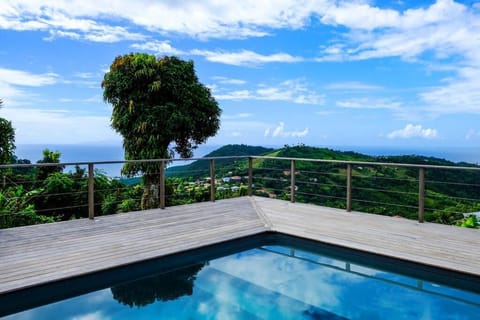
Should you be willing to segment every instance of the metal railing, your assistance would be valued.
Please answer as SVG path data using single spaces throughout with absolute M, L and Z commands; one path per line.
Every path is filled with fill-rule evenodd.
M 94 219 L 96 215 L 95 210 L 95 170 L 97 166 L 106 165 L 132 163 L 159 163 L 158 180 L 158 191 L 159 203 L 158 208 L 166 208 L 166 187 L 167 165 L 182 161 L 209 161 L 209 167 L 208 176 L 210 180 L 209 192 L 210 194 L 209 201 L 215 201 L 217 188 L 216 178 L 217 174 L 216 163 L 223 160 L 243 161 L 247 177 L 247 195 L 251 196 L 259 193 L 259 188 L 255 189 L 255 181 L 265 181 L 269 183 L 286 185 L 280 190 L 276 190 L 293 202 L 297 201 L 299 196 L 308 197 L 318 196 L 311 193 L 299 191 L 299 184 L 307 185 L 313 188 L 321 189 L 336 190 L 336 193 L 322 196 L 338 203 L 343 198 L 345 203 L 341 206 L 348 212 L 352 211 L 352 203 L 370 202 L 374 205 L 393 205 L 385 203 L 356 198 L 356 194 L 362 194 L 366 192 L 395 192 L 411 196 L 416 194 L 417 204 L 397 204 L 410 209 L 417 208 L 417 220 L 421 223 L 425 221 L 426 181 L 426 173 L 430 170 L 463 170 L 480 172 L 480 167 L 440 166 L 436 165 L 377 162 L 349 161 L 300 158 L 256 156 L 233 156 L 231 157 L 213 157 L 182 159 L 161 159 L 117 161 L 58 163 L 0 165 L 0 170 L 11 169 L 53 167 L 80 166 L 86 167 L 88 180 L 87 187 L 87 196 L 88 218 Z M 355 182 L 364 179 L 370 179 L 372 176 L 360 174 L 364 167 L 373 168 L 403 168 L 417 171 L 416 178 L 407 177 L 404 182 L 411 185 L 413 183 L 418 185 L 415 191 L 409 190 L 402 192 L 383 189 L 375 189 L 362 186 L 356 186 Z M 322 164 L 336 167 L 337 173 L 318 171 L 311 171 L 300 169 L 299 163 Z M 255 168 L 254 161 L 272 161 L 285 163 L 274 168 L 262 167 Z M 280 177 L 274 178 L 255 174 L 254 170 L 276 170 L 276 175 Z M 311 176 L 321 176 L 334 175 L 334 182 L 324 183 Z M 480 187 L 480 185 L 458 181 L 448 183 L 456 185 L 463 185 L 471 187 Z M 391 178 L 379 175 L 376 179 L 386 181 Z M 306 180 L 296 179 L 302 171 Z M 3 175 L 3 187 L 8 183 Z M 431 183 L 447 183 L 432 180 Z M 466 200 L 477 201 L 477 199 L 462 199 Z M 12 184 L 22 183 L 13 181 Z M 289 175 L 289 179 L 284 178 Z

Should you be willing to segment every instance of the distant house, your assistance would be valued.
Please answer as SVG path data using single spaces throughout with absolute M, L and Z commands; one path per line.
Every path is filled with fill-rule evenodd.
M 224 183 L 229 183 L 231 179 L 231 177 L 223 177 L 222 179 Z
M 286 176 L 291 174 L 291 171 L 289 170 L 284 170 L 283 172 L 284 176 L 285 174 Z M 295 176 L 296 175 L 300 174 L 300 171 L 296 170 L 295 172 Z

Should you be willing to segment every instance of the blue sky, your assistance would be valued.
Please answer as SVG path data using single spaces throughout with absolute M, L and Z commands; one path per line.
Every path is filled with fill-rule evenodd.
M 131 52 L 146 52 L 160 56 L 173 55 L 194 61 L 199 80 L 210 88 L 223 110 L 220 131 L 207 144 L 242 143 L 260 145 L 304 144 L 322 146 L 456 147 L 461 146 L 477 147 L 480 142 L 480 1 L 331 1 L 327 0 L 239 1 L 194 1 L 28 0 L 2 0 L 0 5 L 0 98 L 5 101 L 0 116 L 11 120 L 16 130 L 16 144 L 121 144 L 121 139 L 110 127 L 111 106 L 103 102 L 100 83 L 114 57 Z

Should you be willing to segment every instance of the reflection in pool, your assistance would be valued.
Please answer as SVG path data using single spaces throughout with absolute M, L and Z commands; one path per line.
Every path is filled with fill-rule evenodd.
M 357 258 L 351 260 L 280 245 L 263 245 L 208 261 L 198 262 L 169 272 L 156 274 L 136 280 L 113 285 L 109 288 L 92 292 L 7 316 L 3 319 L 60 319 L 83 320 L 118 319 L 354 319 L 477 319 L 480 312 L 480 294 L 433 283 L 423 279 L 385 271 Z

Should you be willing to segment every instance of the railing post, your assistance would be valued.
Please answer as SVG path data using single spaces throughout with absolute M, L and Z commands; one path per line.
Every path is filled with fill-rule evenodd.
M 211 181 L 210 188 L 210 199 L 213 203 L 215 200 L 215 164 L 214 159 L 211 159 L 210 162 L 210 177 Z
M 92 163 L 88 163 L 88 213 L 89 219 L 93 220 L 94 218 L 94 164 Z
M 248 196 L 252 196 L 253 192 L 253 161 L 252 157 L 249 157 L 248 160 Z
M 290 169 L 291 177 L 291 187 L 290 185 L 291 191 L 291 195 L 290 199 L 293 204 L 295 201 L 295 160 L 291 160 L 291 171 Z
M 160 207 L 161 209 L 165 209 L 165 182 L 166 178 L 165 175 L 165 161 L 162 160 L 160 163 L 159 173 L 160 173 L 159 189 Z
M 346 173 L 347 177 L 346 182 L 347 183 L 346 188 L 346 210 L 347 212 L 351 212 L 351 208 L 352 188 L 352 164 L 347 164 L 347 169 Z
M 418 222 L 423 224 L 424 220 L 424 212 L 425 192 L 425 169 L 423 168 L 419 168 L 419 184 L 418 205 Z

